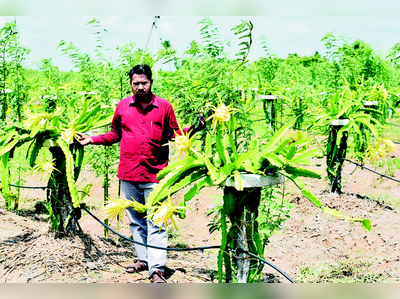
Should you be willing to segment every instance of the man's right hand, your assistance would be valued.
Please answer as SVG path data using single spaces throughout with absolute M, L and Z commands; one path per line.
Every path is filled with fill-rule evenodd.
M 193 134 L 202 130 L 205 129 L 206 125 L 206 120 L 204 116 L 205 115 L 201 115 L 199 120 L 197 126 L 195 126 L 194 125 Z
M 93 139 L 89 136 L 79 133 L 76 134 L 80 137 L 79 143 L 84 146 L 88 144 L 89 144 L 93 143 Z

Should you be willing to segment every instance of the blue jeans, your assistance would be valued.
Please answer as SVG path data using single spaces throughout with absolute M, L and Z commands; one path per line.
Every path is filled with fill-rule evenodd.
M 167 232 L 164 225 L 162 225 L 161 232 L 159 232 L 160 227 L 152 224 L 148 218 L 144 218 L 147 213 L 139 213 L 131 208 L 126 209 L 126 213 L 130 222 L 130 227 L 133 239 L 138 242 L 161 247 L 167 247 L 168 241 Z M 135 244 L 135 249 L 138 259 L 148 264 L 149 272 L 149 276 L 151 276 L 155 270 L 159 270 L 163 272 L 166 264 L 166 250 L 155 249 Z M 132 197 L 141 204 L 145 204 L 145 202 L 157 184 L 158 183 L 147 183 L 127 181 L 121 180 L 121 188 L 124 198 L 132 200 Z

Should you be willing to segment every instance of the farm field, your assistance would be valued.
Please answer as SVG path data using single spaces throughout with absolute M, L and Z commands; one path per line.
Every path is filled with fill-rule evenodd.
M 140 213 L 147 213 L 155 225 L 169 224 L 169 246 L 180 250 L 168 251 L 166 277 L 169 283 L 287 283 L 291 281 L 306 283 L 379 283 L 399 281 L 400 141 L 400 43 L 395 44 L 385 55 L 362 40 L 350 40 L 328 31 L 322 38 L 325 53 L 308 56 L 289 54 L 285 59 L 273 54 L 265 36 L 258 36 L 265 56 L 251 63 L 248 57 L 255 41 L 254 24 L 249 20 L 243 20 L 229 31 L 239 49 L 231 54 L 231 42 L 220 35 L 216 24 L 208 16 L 198 23 L 200 40 L 193 40 L 181 56 L 168 40 L 162 41 L 162 48 L 153 54 L 137 47 L 134 41 L 116 47 L 120 57 L 114 62 L 108 58 L 104 35 L 108 31 L 96 17 L 87 23 L 96 41 L 95 55 L 83 52 L 72 42 L 61 40 L 57 48 L 74 65 L 74 71 L 61 72 L 51 58 L 38 60 L 35 70 L 22 67 L 31 52 L 20 43 L 17 20 L 4 24 L 0 34 L 0 282 L 149 283 L 146 273 L 126 274 L 125 267 L 133 263 L 136 256 L 133 244 L 106 231 L 90 214 L 87 209 L 129 238 L 130 232 L 126 215 L 118 226 L 117 220 L 128 206 Z M 118 190 L 117 169 L 121 178 L 149 182 L 160 181 L 143 204 L 120 197 Z M 157 63 L 169 64 L 169 70 L 157 69 Z M 182 227 L 174 226 L 179 214 Z
M 271 237 L 270 242 L 265 251 L 265 258 L 285 272 L 297 282 L 398 282 L 400 278 L 399 242 L 400 231 L 400 187 L 398 183 L 380 177 L 366 170 L 357 169 L 352 175 L 345 175 L 344 194 L 340 196 L 326 192 L 326 181 L 307 179 L 306 182 L 323 203 L 348 215 L 370 218 L 373 228 L 368 233 L 360 226 L 323 213 L 314 207 L 298 192 L 294 191 L 288 198 L 293 207 L 290 213 L 291 218 L 284 223 L 281 231 Z M 48 227 L 43 214 L 34 213 L 34 202 L 46 199 L 43 190 L 29 190 L 21 194 L 25 199 L 18 213 L 0 209 L 0 238 L 1 282 L 73 282 L 90 283 L 113 282 L 148 283 L 147 274 L 126 274 L 123 267 L 132 263 L 135 257 L 133 246 L 127 241 L 116 242 L 115 236 L 111 232 L 109 240 L 105 240 L 102 226 L 86 213 L 79 222 L 85 234 L 72 238 L 54 238 L 54 232 L 48 232 Z M 209 188 L 204 190 L 190 202 L 186 219 L 181 220 L 182 228 L 170 234 L 169 247 L 180 246 L 195 247 L 219 245 L 220 236 L 216 233 L 209 234 L 207 226 L 209 220 L 204 213 L 213 205 L 209 204 L 221 190 Z M 168 252 L 167 268 L 167 277 L 169 283 L 208 283 L 217 282 L 217 250 L 207 250 L 203 252 Z M 83 171 L 82 180 L 94 183 L 93 191 L 87 202 L 95 207 L 100 207 L 102 192 L 99 181 L 91 172 Z M 263 282 L 289 283 L 286 279 L 273 269 L 266 265 L 263 271 Z M 125 216 L 124 221 L 120 228 L 120 233 L 129 237 L 130 233 Z M 354 170 L 354 165 L 347 163 L 343 172 L 349 174 Z M 30 184 L 44 184 L 35 176 L 26 181 Z M 183 191 L 174 196 L 173 201 L 179 203 Z M 400 147 L 398 146 L 394 157 L 400 157 Z M 95 215 L 100 216 L 100 209 L 92 211 Z M 400 169 L 394 173 L 400 177 Z

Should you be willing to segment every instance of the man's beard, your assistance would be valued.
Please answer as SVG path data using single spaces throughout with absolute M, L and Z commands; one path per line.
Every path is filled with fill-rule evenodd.
M 152 94 L 151 89 L 147 95 L 145 91 L 140 92 L 136 92 L 135 98 L 141 102 L 150 102 L 151 98 L 152 98 Z

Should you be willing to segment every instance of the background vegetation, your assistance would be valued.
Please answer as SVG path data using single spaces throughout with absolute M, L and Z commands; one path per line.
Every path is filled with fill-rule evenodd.
M 232 29 L 232 39 L 241 49 L 232 57 L 228 54 L 229 46 L 218 33 L 218 28 L 209 17 L 198 23 L 202 40 L 193 40 L 187 50 L 180 57 L 169 41 L 163 43 L 163 48 L 153 56 L 131 42 L 117 47 L 120 54 L 117 64 L 106 59 L 103 35 L 107 31 L 96 18 L 88 22 L 86 26 L 92 26 L 97 42 L 95 56 L 81 52 L 77 46 L 67 41 L 61 40 L 58 47 L 73 63 L 76 71 L 62 72 L 52 62 L 52 58 L 44 58 L 37 62 L 37 70 L 22 68 L 22 62 L 29 54 L 29 50 L 20 45 L 18 29 L 16 22 L 5 24 L 0 33 L 0 123 L 0 151 L 2 159 L 2 180 L 17 184 L 23 184 L 23 178 L 34 169 L 34 162 L 51 158 L 49 153 L 36 153 L 36 158 L 28 164 L 25 157 L 33 150 L 28 146 L 22 146 L 15 150 L 6 147 L 16 139 L 10 133 L 10 126 L 18 127 L 18 132 L 27 133 L 32 139 L 42 130 L 25 132 L 23 127 L 30 118 L 30 113 L 55 113 L 57 107 L 70 107 L 61 110 L 60 119 L 69 119 L 83 111 L 87 101 L 100 108 L 97 113 L 105 116 L 111 113 L 119 100 L 131 94 L 127 72 L 136 64 L 145 63 L 153 67 L 155 62 L 174 64 L 174 70 L 158 72 L 153 88 L 154 93 L 171 102 L 180 121 L 184 126 L 196 124 L 202 115 L 209 118 L 219 104 L 233 107 L 236 124 L 230 129 L 235 138 L 238 153 L 249 151 L 251 137 L 255 136 L 263 146 L 284 123 L 293 123 L 298 131 L 287 137 L 279 151 L 290 161 L 298 149 L 311 139 L 310 132 L 316 133 L 310 147 L 319 149 L 319 157 L 327 156 L 327 168 L 330 191 L 341 193 L 341 166 L 347 155 L 356 158 L 361 163 L 390 151 L 390 148 L 378 149 L 373 141 L 383 137 L 397 138 L 397 136 L 385 136 L 385 124 L 393 115 L 399 102 L 400 84 L 399 48 L 396 43 L 386 57 L 374 50 L 372 46 L 360 40 L 345 40 L 329 32 L 321 40 L 327 50 L 325 55 L 299 56 L 294 53 L 285 58 L 274 57 L 265 37 L 259 38 L 266 55 L 251 63 L 246 59 L 254 41 L 252 23 L 246 20 Z M 261 242 L 265 247 L 269 238 L 289 216 L 290 205 L 286 202 L 284 189 L 273 187 L 262 190 L 258 218 Z M 111 147 L 94 147 L 85 149 L 86 155 L 74 166 L 79 168 L 87 166 L 103 178 L 104 202 L 108 202 L 110 177 L 115 176 L 119 150 L 119 144 Z M 3 186 L 3 195 L 8 209 L 18 209 L 18 194 L 7 189 Z M 302 273 L 305 281 L 328 279 L 317 272 L 305 268 Z M 209 121 L 205 130 L 198 133 L 198 139 L 205 141 L 207 135 L 215 130 Z M 335 119 L 349 119 L 349 124 L 335 129 L 329 123 Z M 261 96 L 274 95 L 278 97 L 269 111 L 268 101 Z M 213 231 L 220 229 L 217 216 L 209 228 Z M 376 105 L 370 109 L 364 106 L 362 101 L 377 101 Z M 299 146 L 291 153 L 284 150 L 286 144 Z M 109 130 L 106 126 L 91 133 L 98 134 Z M 54 222 L 52 208 L 48 207 L 49 218 Z M 9 171 L 10 165 L 19 171 Z M 339 271 L 335 265 L 329 271 Z M 75 175 L 76 181 L 79 174 L 79 170 Z

